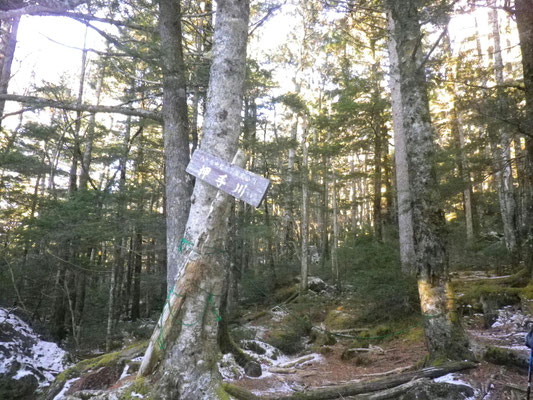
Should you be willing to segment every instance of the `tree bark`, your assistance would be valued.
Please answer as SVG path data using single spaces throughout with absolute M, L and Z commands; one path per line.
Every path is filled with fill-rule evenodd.
M 195 186 L 185 236 L 190 245 L 181 247 L 178 271 L 175 285 L 168 299 L 169 306 L 164 308 L 160 321 L 157 325 L 139 371 L 140 376 L 149 375 L 159 363 L 162 375 L 158 381 L 154 393 L 155 397 L 162 399 L 172 399 L 211 400 L 221 398 L 221 380 L 216 364 L 219 351 L 217 340 L 218 333 L 217 312 L 226 284 L 225 280 L 228 260 L 223 250 L 227 231 L 227 221 L 230 198 L 215 188 L 197 179 Z M 212 65 L 210 73 L 207 108 L 204 123 L 204 135 L 200 148 L 227 161 L 236 153 L 239 137 L 244 86 L 249 9 L 249 1 L 237 0 L 220 0 L 217 5 Z
M 402 116 L 402 100 L 399 69 L 399 63 L 394 34 L 395 23 L 389 12 L 388 18 L 389 24 L 389 36 L 388 45 L 390 65 L 390 81 L 392 109 L 394 133 L 394 148 L 397 201 L 397 208 L 401 264 L 403 272 L 410 272 L 414 270 L 415 255 L 414 250 L 414 238 L 412 214 L 408 171 L 406 146 L 405 141 L 405 133 Z
M 192 191 L 192 179 L 185 171 L 189 161 L 189 126 L 187 104 L 185 68 L 183 57 L 180 1 L 168 0 L 159 0 L 159 26 L 161 38 L 161 44 L 163 75 L 163 127 L 165 162 L 166 194 L 167 258 L 167 290 L 171 289 L 178 272 L 178 250 L 184 233 L 190 206 L 190 198 Z
M 451 130 L 457 144 L 458 152 L 458 157 L 457 155 L 459 175 L 463 182 L 463 208 L 465 216 L 466 237 L 468 242 L 474 238 L 474 228 L 472 204 L 472 188 L 471 179 L 465 152 L 465 133 L 463 127 L 461 111 L 457 107 L 458 100 L 457 93 L 457 87 L 458 75 L 461 63 L 457 62 L 455 74 L 454 75 L 452 66 L 447 66 L 447 74 L 449 83 L 448 88 L 452 98 L 451 113 Z M 452 51 L 450 37 L 446 34 L 444 40 L 444 46 L 447 57 L 451 60 L 453 56 Z
M 16 47 L 18 28 L 20 20 L 20 16 L 15 16 L 6 24 L 2 24 L 2 30 L 5 32 L 0 32 L 1 45 L 0 52 L 0 94 L 7 94 L 8 87 L 11 76 L 11 72 L 12 64 Z M 0 99 L 0 129 L 4 113 L 5 101 L 6 100 Z
M 309 199 L 308 192 L 308 157 L 307 134 L 307 124 L 305 119 L 304 121 L 302 138 L 301 143 L 303 155 L 302 172 L 301 185 L 302 183 L 302 203 L 301 234 L 302 238 L 301 243 L 301 276 L 300 289 L 301 293 L 305 293 L 308 288 L 308 240 L 309 232 L 308 234 L 309 220 L 308 203 Z
M 80 173 L 79 186 L 80 190 L 86 190 L 90 177 L 90 167 L 92 159 L 92 153 L 96 123 L 96 113 L 91 113 L 85 138 L 85 144 Z M 95 95 L 96 99 L 96 105 L 99 106 L 105 72 L 105 66 L 102 64 L 97 78 Z
M 393 35 L 398 58 L 403 125 L 407 155 L 408 179 L 411 195 L 415 256 L 414 265 L 417 276 L 422 312 L 425 319 L 425 333 L 427 346 L 431 357 L 442 356 L 454 359 L 463 359 L 468 352 L 463 334 L 453 314 L 453 297 L 449 283 L 447 254 L 441 235 L 444 219 L 439 206 L 439 195 L 435 167 L 435 147 L 424 71 L 422 61 L 421 34 L 418 11 L 419 2 L 415 0 L 403 1 L 387 0 L 386 4 L 394 21 Z
M 524 80 L 525 95 L 526 99 L 524 128 L 526 145 L 525 174 L 527 181 L 527 185 L 528 195 L 525 203 L 524 222 L 524 235 L 523 242 L 527 248 L 524 249 L 526 265 L 531 273 L 533 273 L 533 0 L 515 0 L 515 9 L 516 21 L 519 34 Z
M 503 224 L 505 241 L 507 248 L 512 255 L 516 256 L 518 241 L 517 236 L 516 213 L 516 206 L 514 194 L 511 153 L 510 148 L 512 139 L 507 127 L 503 126 L 498 122 L 494 122 L 498 126 L 489 127 L 489 134 L 492 133 L 490 138 L 492 151 L 494 159 L 494 172 L 497 184 L 501 216 Z M 496 83 L 499 87 L 497 91 L 497 97 L 498 113 L 500 118 L 505 119 L 508 117 L 508 111 L 509 101 L 506 94 L 503 89 L 504 81 L 504 67 L 501 52 L 501 48 L 498 17 L 498 11 L 493 7 L 489 12 L 489 20 L 492 28 L 493 40 L 494 73 Z M 495 6 L 495 1 L 491 0 L 490 5 Z
M 331 252 L 332 274 L 335 281 L 337 290 L 340 291 L 341 287 L 339 268 L 338 257 L 338 242 L 339 234 L 338 217 L 337 194 L 337 185 L 336 174 L 332 164 L 332 197 L 333 219 L 333 240 Z

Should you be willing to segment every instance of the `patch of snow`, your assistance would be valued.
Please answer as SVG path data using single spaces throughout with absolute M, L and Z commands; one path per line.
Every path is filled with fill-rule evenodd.
M 434 379 L 434 382 L 439 383 L 446 383 L 450 384 L 466 386 L 472 388 L 474 395 L 464 399 L 465 400 L 473 400 L 477 399 L 479 394 L 479 390 L 478 390 L 468 383 L 461 379 L 461 375 L 456 373 L 451 373 Z
M 144 396 L 141 394 L 135 392 L 131 392 L 130 396 L 136 398 L 144 399 Z
M 15 376 L 11 379 L 18 380 L 25 376 L 29 375 L 33 375 L 33 372 L 25 369 L 22 369 L 18 371 L 17 372 Z
M 134 362 L 142 362 L 142 361 L 144 357 L 144 356 L 145 355 L 141 356 L 135 358 L 130 361 Z
M 272 320 L 276 322 L 281 322 L 288 314 L 288 312 L 281 307 L 280 306 L 276 306 L 271 310 Z
M 434 379 L 434 382 L 439 383 L 448 383 L 458 385 L 470 386 L 468 383 L 462 380 L 459 374 L 453 373 L 451 373 Z
M 222 360 L 218 363 L 218 367 L 219 371 L 224 379 L 233 380 L 242 378 L 245 374 L 243 368 L 238 365 L 234 358 L 233 354 L 229 353 L 223 354 Z
M 127 375 L 129 368 L 129 364 L 126 364 L 122 373 L 120 377 L 119 376 L 119 380 L 120 380 L 127 376 L 128 374 Z
M 72 378 L 74 379 L 67 380 L 64 385 L 61 391 L 55 396 L 53 400 L 63 400 L 67 391 L 69 390 L 73 383 L 80 379 L 78 378 Z
M 65 357 L 67 353 L 56 344 L 51 342 L 44 341 L 32 330 L 30 326 L 23 321 L 18 317 L 4 309 L 0 308 L 0 324 L 10 337 L 10 341 L 6 342 L 0 342 L 0 374 L 12 374 L 13 363 L 17 362 L 21 365 L 12 379 L 19 379 L 24 376 L 32 374 L 37 378 L 40 388 L 46 387 L 52 382 L 56 375 L 66 368 Z

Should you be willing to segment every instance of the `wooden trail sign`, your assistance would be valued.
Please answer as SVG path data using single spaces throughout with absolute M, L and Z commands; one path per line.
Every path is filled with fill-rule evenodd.
M 271 181 L 256 174 L 229 163 L 201 150 L 197 149 L 193 154 L 186 171 L 197 178 L 257 208 L 263 199 Z

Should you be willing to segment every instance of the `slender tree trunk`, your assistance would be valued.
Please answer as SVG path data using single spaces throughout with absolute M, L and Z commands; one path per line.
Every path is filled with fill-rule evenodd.
M 351 179 L 350 190 L 350 197 L 351 209 L 350 213 L 351 221 L 351 229 L 354 241 L 356 237 L 357 227 L 357 195 L 355 174 L 355 170 L 354 161 L 355 155 L 350 155 L 350 174 L 352 175 Z
M 402 111 L 403 106 L 400 80 L 398 55 L 396 49 L 396 43 L 394 34 L 395 26 L 395 20 L 389 15 L 388 19 L 389 23 L 389 39 L 388 44 L 390 64 L 390 80 L 394 134 L 395 162 L 395 166 L 397 201 L 397 208 L 401 264 L 404 272 L 413 271 L 415 259 L 412 209 L 409 182 L 405 133 L 403 122 Z
M 65 319 L 66 309 L 64 288 L 66 275 L 66 266 L 61 266 L 57 272 L 54 284 L 54 292 L 52 322 L 52 335 L 56 341 L 61 341 L 66 337 L 65 324 Z
M 299 116 L 295 114 L 295 120 L 292 126 L 291 133 L 291 143 L 288 152 L 288 164 L 286 181 L 287 183 L 287 193 L 285 194 L 285 198 L 282 234 L 282 251 L 284 255 L 292 259 L 293 255 L 291 243 L 294 239 L 292 236 L 294 219 L 294 192 L 295 172 L 294 167 L 297 142 L 297 136 Z
M 329 249 L 328 229 L 329 227 L 329 188 L 328 175 L 329 161 L 327 157 L 323 156 L 323 163 L 322 192 L 320 210 L 320 242 L 321 246 L 320 257 L 320 263 L 321 269 L 325 269 L 326 263 L 330 256 Z
M 459 175 L 463 182 L 464 187 L 463 192 L 463 206 L 465 217 L 465 224 L 467 241 L 471 241 L 474 237 L 474 227 L 472 207 L 472 187 L 470 174 L 465 151 L 465 135 L 463 125 L 462 116 L 460 111 L 457 106 L 458 101 L 456 80 L 458 80 L 459 76 L 460 63 L 457 61 L 455 74 L 453 74 L 453 68 L 449 65 L 447 73 L 449 82 L 448 89 L 452 97 L 451 114 L 451 126 L 452 134 L 456 141 L 458 146 L 458 165 Z M 450 38 L 446 33 L 444 40 L 445 50 L 449 59 L 453 57 Z
M 212 251 L 224 247 L 227 234 L 227 222 L 230 200 L 228 196 L 197 179 L 194 190 L 193 199 L 185 234 L 192 247 L 183 248 L 179 258 L 180 265 L 176 282 L 150 343 L 139 371 L 140 376 L 150 374 L 158 363 L 162 373 L 153 395 L 161 400 L 169 399 L 212 400 L 227 397 L 220 391 L 221 377 L 217 371 L 218 345 L 218 315 L 216 311 L 221 303 L 221 296 L 227 292 L 225 279 L 228 263 L 226 255 Z M 207 108 L 204 123 L 204 135 L 200 148 L 229 162 L 236 152 L 239 138 L 244 87 L 249 9 L 249 1 L 237 0 L 220 0 L 217 4 L 213 52 L 214 56 L 211 68 Z
M 106 338 L 105 349 L 108 353 L 111 349 L 114 330 L 114 319 L 116 303 L 117 293 L 117 285 L 116 285 L 119 266 L 118 259 L 114 264 L 111 273 L 109 288 L 108 293 L 108 310 L 107 319 Z M 118 254 L 117 250 L 115 253 Z
M 92 159 L 92 154 L 95 131 L 96 123 L 96 113 L 91 113 L 86 133 L 84 151 L 82 159 L 79 183 L 80 190 L 86 190 L 90 177 L 90 166 Z M 96 83 L 96 104 L 99 106 L 105 72 L 105 66 L 102 65 L 99 72 Z
M 72 149 L 72 158 L 69 175 L 69 195 L 71 196 L 77 191 L 77 176 L 78 164 L 80 160 L 80 137 L 82 117 L 82 111 L 76 111 L 76 118 L 74 126 L 74 131 Z M 85 33 L 84 45 L 82 53 L 81 64 L 81 68 L 79 80 L 78 93 L 76 102 L 76 106 L 80 107 L 83 101 L 84 89 L 86 75 L 87 57 L 87 53 L 88 51 L 86 47 L 87 35 L 87 27 Z
M 139 230 L 135 235 L 133 262 L 134 266 L 133 273 L 133 290 L 132 297 L 131 316 L 131 320 L 135 321 L 140 318 L 141 283 L 142 261 L 142 253 L 143 249 L 142 242 L 142 234 Z
M 373 216 L 374 232 L 376 240 L 380 242 L 383 240 L 382 221 L 382 197 L 381 193 L 382 179 L 382 129 L 383 129 L 380 122 L 375 128 L 374 145 L 374 166 L 373 187 L 374 191 L 373 196 Z
M 516 201 L 515 203 L 510 149 L 512 139 L 507 127 L 501 125 L 501 123 L 496 122 L 497 126 L 491 127 L 488 133 L 492 133 L 491 138 L 491 147 L 494 159 L 494 166 L 499 198 L 500 208 L 504 231 L 505 242 L 508 250 L 516 257 L 518 242 L 517 236 L 516 215 Z M 498 101 L 497 101 L 500 117 L 506 119 L 508 115 L 508 111 L 509 101 L 506 94 L 503 89 L 504 81 L 504 69 L 501 50 L 498 15 L 497 9 L 493 8 L 489 11 L 489 18 L 492 29 L 494 49 L 493 50 L 495 79 L 500 88 L 497 91 Z M 491 0 L 491 5 L 495 5 L 494 0 Z
M 422 313 L 425 319 L 425 334 L 428 349 L 432 357 L 443 356 L 450 358 L 464 358 L 468 353 L 467 344 L 453 314 L 453 297 L 449 283 L 447 255 L 440 232 L 444 223 L 444 219 L 439 208 L 439 195 L 435 167 L 435 147 L 424 71 L 422 61 L 421 33 L 417 7 L 421 4 L 416 0 L 399 1 L 395 0 L 387 0 L 387 5 L 394 23 L 393 33 L 398 64 L 404 134 L 407 154 L 408 177 L 411 193 L 415 258 L 414 266 L 417 274 Z
M 309 220 L 308 203 L 309 199 L 308 190 L 308 157 L 307 134 L 307 123 L 304 121 L 303 131 L 301 143 L 303 155 L 302 172 L 302 176 L 301 180 L 302 184 L 302 208 L 301 231 L 302 240 L 301 241 L 301 275 L 300 290 L 303 294 L 308 290 L 308 251 L 309 247 L 308 240 L 308 232 Z
M 0 94 L 7 94 L 8 87 L 11 75 L 12 64 L 16 47 L 19 22 L 20 22 L 20 15 L 11 19 L 9 22 L 3 21 L 4 23 L 0 29 L 0 46 L 1 44 L 0 53 Z M 4 114 L 5 100 L 0 100 L 0 129 L 1 127 L 2 119 Z
M 527 187 L 528 195 L 525 203 L 524 218 L 524 235 L 523 242 L 526 246 L 525 251 L 525 257 L 526 265 L 531 273 L 533 273 L 533 4 L 532 0 L 515 0 L 515 9 L 516 21 L 519 34 L 523 68 L 526 103 L 524 127 L 526 148 L 525 171 L 525 175 L 527 178 Z
M 332 274 L 336 283 L 336 287 L 339 292 L 341 290 L 341 286 L 339 269 L 338 256 L 338 240 L 339 236 L 338 217 L 337 194 L 337 182 L 335 172 L 333 169 L 332 174 L 332 197 L 333 219 L 333 240 L 331 254 Z
M 181 245 L 190 207 L 192 188 L 192 180 L 185 170 L 189 162 L 189 130 L 185 68 L 183 57 L 180 1 L 172 0 L 159 0 L 159 28 L 161 39 L 161 44 L 163 75 L 163 127 L 165 159 L 166 194 L 167 203 L 166 207 L 167 239 L 167 290 L 172 288 L 178 272 L 178 250 Z

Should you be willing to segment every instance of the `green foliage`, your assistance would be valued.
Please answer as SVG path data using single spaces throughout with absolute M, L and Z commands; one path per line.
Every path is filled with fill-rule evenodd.
M 351 286 L 357 295 L 363 302 L 362 308 L 365 312 L 361 320 L 374 321 L 398 320 L 419 310 L 416 281 L 414 277 L 404 274 L 400 268 L 398 250 L 393 244 L 376 242 L 370 235 L 364 235 L 355 239 L 352 246 L 345 245 L 339 249 L 339 260 L 346 270 L 346 280 Z
M 284 353 L 289 355 L 296 354 L 305 348 L 303 338 L 308 335 L 311 331 L 312 326 L 309 320 L 305 316 L 289 314 L 282 322 L 279 328 L 274 329 L 269 332 L 266 342 L 279 349 Z

